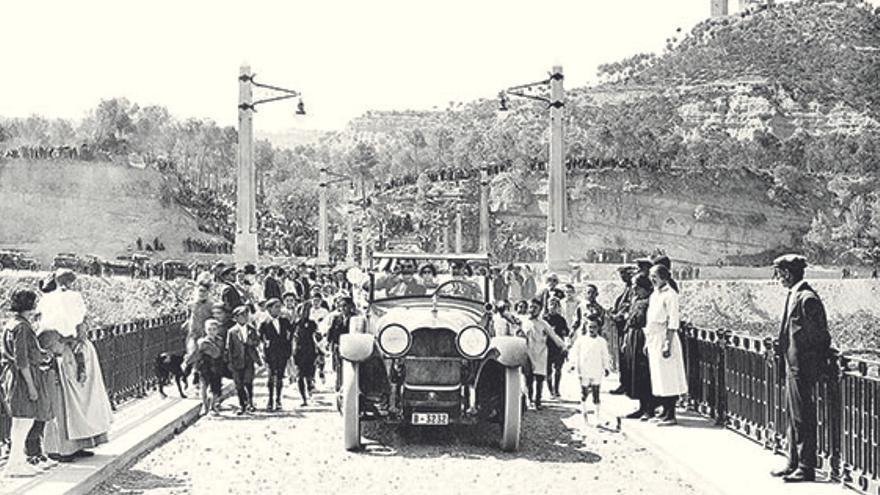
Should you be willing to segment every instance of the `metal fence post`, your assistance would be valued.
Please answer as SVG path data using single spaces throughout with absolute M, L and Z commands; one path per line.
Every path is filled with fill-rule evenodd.
M 722 329 L 716 332 L 718 339 L 716 342 L 716 364 L 715 371 L 716 415 L 715 421 L 716 425 L 725 425 L 727 420 L 727 401 L 726 378 L 726 351 L 730 341 L 731 331 Z

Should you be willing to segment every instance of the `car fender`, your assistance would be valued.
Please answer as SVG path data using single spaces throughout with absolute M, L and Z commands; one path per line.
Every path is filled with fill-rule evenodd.
M 490 345 L 491 353 L 496 361 L 506 367 L 524 366 L 528 358 L 526 343 L 525 339 L 521 337 L 509 336 L 497 336 L 492 338 Z
M 348 361 L 355 362 L 363 362 L 373 354 L 374 346 L 374 338 L 372 334 L 351 333 L 340 335 L 339 351 L 342 358 Z

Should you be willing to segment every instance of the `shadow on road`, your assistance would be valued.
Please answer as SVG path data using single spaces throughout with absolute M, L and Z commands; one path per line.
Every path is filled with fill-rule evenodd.
M 169 477 L 159 476 L 146 471 L 131 469 L 123 472 L 112 480 L 113 483 L 109 482 L 101 486 L 100 495 L 119 494 L 142 494 L 149 490 L 183 488 L 189 486 L 185 480 L 174 477 Z
M 400 456 L 417 458 L 448 457 L 471 459 L 481 459 L 489 457 L 499 459 L 523 459 L 539 462 L 562 463 L 596 463 L 603 459 L 597 454 L 587 450 L 577 430 L 566 425 L 566 421 L 575 413 L 573 409 L 559 406 L 551 406 L 541 411 L 527 411 L 523 422 L 520 451 L 510 453 L 501 451 L 498 446 L 501 430 L 498 424 L 482 423 L 474 425 L 455 425 L 448 427 L 416 427 L 374 422 L 364 422 L 362 430 L 364 441 L 364 454 L 374 456 Z M 591 435 L 608 435 L 613 433 L 605 431 L 589 431 Z

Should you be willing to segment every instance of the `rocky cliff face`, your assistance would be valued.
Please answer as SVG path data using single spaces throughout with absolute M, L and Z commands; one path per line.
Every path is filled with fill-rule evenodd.
M 584 258 L 589 251 L 616 248 L 645 252 L 661 247 L 674 259 L 695 263 L 710 264 L 797 245 L 799 238 L 810 225 L 811 213 L 808 206 L 796 207 L 781 204 L 768 193 L 773 187 L 772 179 L 766 175 L 742 169 L 705 170 L 697 174 L 692 171 L 676 170 L 661 173 L 633 170 L 615 170 L 593 171 L 584 176 L 573 178 L 569 185 L 570 256 L 574 259 Z M 520 201 L 508 203 L 493 201 L 495 212 L 508 220 L 543 222 L 546 211 L 546 186 L 542 180 L 526 183 L 529 193 L 515 196 Z

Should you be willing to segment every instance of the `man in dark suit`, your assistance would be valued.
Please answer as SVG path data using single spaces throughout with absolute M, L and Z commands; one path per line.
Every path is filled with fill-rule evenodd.
M 636 271 L 636 267 L 631 265 L 624 265 L 617 268 L 621 281 L 625 284 L 623 290 L 615 300 L 614 304 L 610 311 L 610 318 L 614 323 L 618 338 L 618 366 L 620 373 L 620 386 L 610 392 L 611 394 L 620 395 L 625 393 L 624 384 L 630 382 L 629 377 L 630 367 L 624 361 L 624 353 L 620 347 L 625 341 L 624 335 L 626 322 L 633 297 L 632 276 Z
M 263 295 L 265 300 L 276 299 L 281 299 L 282 293 L 281 285 L 278 280 L 278 275 L 279 267 L 270 267 L 269 271 L 264 281 L 263 288 Z
M 803 279 L 807 262 L 803 256 L 790 254 L 777 258 L 774 262 L 774 275 L 788 291 L 778 342 L 777 354 L 784 362 L 785 380 L 789 419 L 788 442 L 788 463 L 785 468 L 772 472 L 772 476 L 781 477 L 787 482 L 815 481 L 817 438 L 817 413 L 813 390 L 824 364 L 828 359 L 831 341 L 828 330 L 824 306 L 816 292 Z
M 269 394 L 267 411 L 274 411 L 281 410 L 282 406 L 281 401 L 285 370 L 291 356 L 294 327 L 290 320 L 282 314 L 282 304 L 279 299 L 273 298 L 266 301 L 265 306 L 268 316 L 259 325 L 258 332 L 263 344 L 263 354 L 268 370 L 268 382 Z
M 228 313 L 231 314 L 235 309 L 244 304 L 243 298 L 241 292 L 234 284 L 235 268 L 230 266 L 231 267 L 226 267 L 220 272 L 219 277 L 224 286 L 221 292 L 221 299 Z

